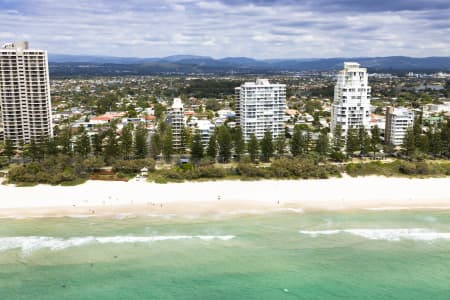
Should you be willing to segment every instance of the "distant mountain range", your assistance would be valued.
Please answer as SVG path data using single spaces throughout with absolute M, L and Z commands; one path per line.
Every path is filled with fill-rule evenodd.
M 269 73 L 313 71 L 330 71 L 342 69 L 344 61 L 355 61 L 368 68 L 370 72 L 425 72 L 450 71 L 450 57 L 435 57 L 417 58 L 401 56 L 379 57 L 371 57 L 311 59 L 276 59 L 260 60 L 244 57 L 230 57 L 219 59 L 205 56 L 179 55 L 157 58 L 143 58 L 96 56 L 81 56 L 50 54 L 49 58 L 52 75 L 143 75 L 178 73 L 194 74 L 199 73 L 219 73 L 223 74 Z

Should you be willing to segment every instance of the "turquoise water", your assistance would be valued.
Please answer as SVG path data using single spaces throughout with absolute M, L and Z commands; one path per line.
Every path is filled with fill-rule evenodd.
M 216 216 L 180 219 L 163 217 L 114 219 L 89 218 L 81 219 L 68 218 L 48 219 L 0 220 L 0 299 L 450 299 L 450 211 L 400 212 L 363 212 L 275 213 L 260 215 Z

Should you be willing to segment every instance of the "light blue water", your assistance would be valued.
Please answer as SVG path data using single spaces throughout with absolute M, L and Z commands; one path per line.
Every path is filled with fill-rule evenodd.
M 65 218 L 53 219 L 0 220 L 0 299 L 402 299 L 450 299 L 450 212 L 445 211 L 423 212 L 279 213 L 220 218 L 177 219 L 151 218 L 107 219 L 96 218 L 76 219 Z

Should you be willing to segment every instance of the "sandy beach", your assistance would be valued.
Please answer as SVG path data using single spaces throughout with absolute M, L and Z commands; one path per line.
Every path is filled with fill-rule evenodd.
M 256 213 L 287 210 L 298 212 L 305 210 L 347 210 L 362 209 L 379 210 L 402 209 L 450 209 L 450 178 L 409 179 L 405 178 L 389 178 L 374 176 L 354 178 L 347 177 L 336 179 L 314 180 L 278 180 L 197 182 L 158 184 L 134 180 L 126 182 L 89 181 L 82 185 L 70 187 L 40 185 L 32 187 L 17 187 L 13 185 L 0 185 L 0 217 L 29 217 L 70 216 L 75 217 L 98 216 L 129 216 L 223 214 Z

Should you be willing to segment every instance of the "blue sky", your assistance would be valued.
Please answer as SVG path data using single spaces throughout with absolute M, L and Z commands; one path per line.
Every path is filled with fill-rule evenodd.
M 297 58 L 406 55 L 411 56 L 450 56 L 450 0 L 250 0 L 223 0 L 203 1 L 181 0 L 156 1 L 151 0 L 0 0 L 0 43 L 23 39 L 29 40 L 32 47 L 46 49 L 51 53 L 70 54 L 85 54 L 132 57 L 158 57 L 179 54 L 205 55 L 215 57 L 242 56 L 258 58 Z

